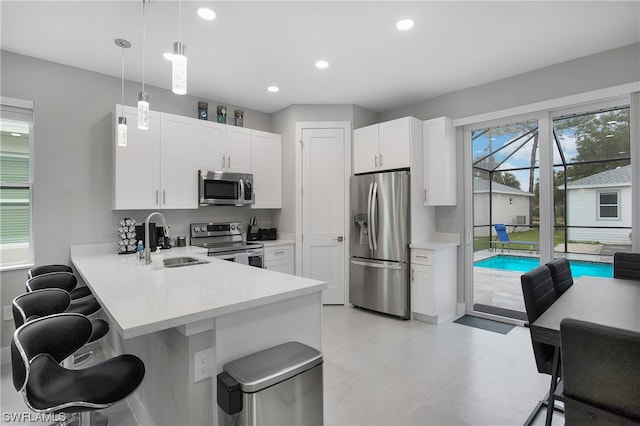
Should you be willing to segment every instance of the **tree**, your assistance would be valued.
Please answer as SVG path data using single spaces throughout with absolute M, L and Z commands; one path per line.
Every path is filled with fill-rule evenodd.
M 493 182 L 502 184 L 517 189 L 521 189 L 521 185 L 519 181 L 516 176 L 512 173 L 506 172 L 494 172 L 493 175 Z

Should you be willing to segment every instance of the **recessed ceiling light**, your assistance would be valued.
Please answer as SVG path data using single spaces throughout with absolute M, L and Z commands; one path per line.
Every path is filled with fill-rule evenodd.
M 12 136 L 16 137 L 20 137 L 21 135 L 22 134 L 12 132 L 11 135 Z
M 410 19 L 401 19 L 396 23 L 396 27 L 401 30 L 407 30 L 411 29 L 414 25 L 414 21 Z
M 173 54 L 168 52 L 165 52 L 163 55 L 164 59 L 171 61 L 173 61 Z
M 216 18 L 216 14 L 212 9 L 204 7 L 200 7 L 202 8 L 197 9 L 197 13 L 202 19 L 209 20 L 213 20 Z
M 611 125 L 612 124 L 617 124 L 617 120 L 610 120 L 612 121 L 608 121 L 607 124 Z
M 609 134 L 604 137 L 609 138 L 610 138 L 614 136 L 613 134 Z
M 273 92 L 274 93 L 279 91 L 280 90 L 279 87 L 275 86 L 270 86 L 266 89 L 270 92 Z
M 323 69 L 329 67 L 329 62 L 325 60 L 318 60 L 317 62 L 316 60 L 315 66 L 320 69 Z

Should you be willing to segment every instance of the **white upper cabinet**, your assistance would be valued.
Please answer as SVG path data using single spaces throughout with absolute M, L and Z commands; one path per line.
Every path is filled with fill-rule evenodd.
M 197 208 L 197 173 L 192 164 L 196 120 L 171 114 L 150 111 L 149 129 L 141 130 L 137 128 L 137 108 L 124 106 L 124 112 L 128 125 L 128 146 L 122 147 L 117 145 L 115 128 L 121 108 L 118 104 L 113 114 L 114 138 L 112 142 L 114 153 L 113 165 L 114 169 L 114 201 L 113 205 L 115 210 L 137 209 L 188 209 Z
M 282 208 L 282 174 L 281 143 L 281 135 L 255 130 L 251 130 L 251 172 L 253 175 L 255 203 L 250 207 L 255 208 Z
M 456 205 L 456 155 L 455 130 L 452 120 L 447 117 L 441 117 L 423 122 L 423 156 L 424 178 L 424 206 L 451 206 Z
M 353 157 L 354 174 L 369 172 L 406 168 L 411 167 L 411 147 L 414 139 L 421 133 L 415 129 L 420 121 L 410 116 L 386 122 L 372 125 L 354 130 Z
M 199 120 L 195 128 L 195 141 L 193 153 L 193 162 L 195 170 L 223 171 L 224 167 L 223 162 L 226 158 L 225 146 L 226 134 L 226 125 L 211 121 Z
M 167 209 L 189 209 L 198 207 L 197 180 L 197 174 L 193 165 L 193 152 L 195 137 L 196 119 L 189 118 L 171 114 L 161 113 L 160 139 L 161 143 L 160 168 L 161 173 L 160 184 L 160 208 Z
M 117 210 L 136 209 L 148 209 L 159 208 L 160 164 L 160 113 L 150 110 L 149 121 L 150 125 L 148 130 L 141 130 L 137 128 L 137 109 L 133 107 L 116 105 L 112 118 L 113 132 L 112 148 L 113 158 L 113 208 Z M 123 147 L 117 145 L 117 120 L 122 113 L 127 120 L 128 145 Z
M 251 169 L 251 129 L 226 125 L 226 138 L 224 158 L 225 164 L 223 171 L 242 173 L 250 173 Z

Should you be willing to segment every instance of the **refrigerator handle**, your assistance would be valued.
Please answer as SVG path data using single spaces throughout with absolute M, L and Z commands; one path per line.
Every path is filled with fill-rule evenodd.
M 400 270 L 402 269 L 402 265 L 396 264 L 390 264 L 374 263 L 356 260 L 353 259 L 349 261 L 352 264 L 361 266 L 377 268 L 381 269 Z
M 372 201 L 373 183 L 370 183 L 369 188 L 368 198 L 367 205 L 367 222 L 366 220 L 367 228 L 367 232 L 369 248 L 371 250 L 373 250 L 373 247 L 371 231 L 371 205 Z
M 373 182 L 373 189 L 371 211 L 371 217 L 370 221 L 371 225 L 370 234 L 372 239 L 373 245 L 373 250 L 376 251 L 377 249 L 377 192 L 378 186 L 377 182 Z

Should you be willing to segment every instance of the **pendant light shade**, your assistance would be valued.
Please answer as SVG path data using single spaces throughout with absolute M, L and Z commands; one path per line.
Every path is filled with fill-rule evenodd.
M 146 36 L 146 26 L 145 5 L 149 0 L 142 0 L 143 6 L 143 31 L 142 38 L 143 42 L 142 49 L 142 91 L 138 95 L 137 122 L 138 129 L 145 130 L 149 129 L 149 95 L 145 90 L 145 58 Z
M 122 147 L 126 147 L 128 143 L 127 136 L 127 121 L 123 111 L 124 105 L 124 49 L 132 47 L 129 41 L 122 39 L 116 39 L 115 44 L 122 49 L 122 59 L 121 82 L 121 112 L 118 118 L 117 131 L 117 144 Z
M 145 130 L 149 129 L 149 94 L 143 91 L 138 93 L 137 125 L 139 129 Z
M 120 116 L 119 118 L 118 116 L 117 135 L 118 146 L 126 147 L 128 143 L 127 138 L 127 122 L 126 117 L 124 117 Z
M 172 63 L 172 91 L 176 94 L 183 95 L 187 93 L 187 69 L 186 46 L 183 42 L 174 42 L 174 51 Z

